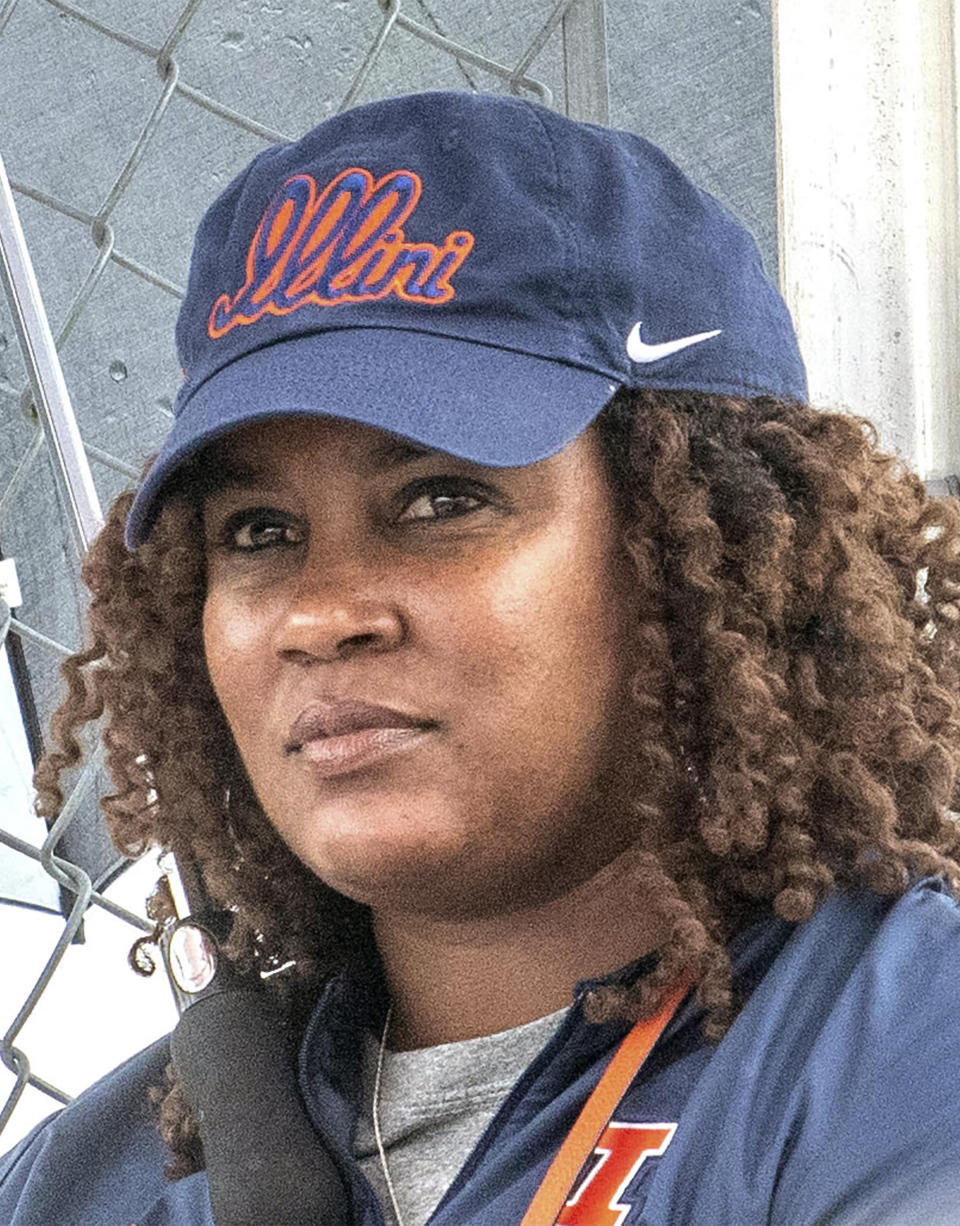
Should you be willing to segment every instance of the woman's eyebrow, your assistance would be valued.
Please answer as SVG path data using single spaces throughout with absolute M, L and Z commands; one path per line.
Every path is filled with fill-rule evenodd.
M 443 454 L 440 450 L 400 438 L 389 438 L 372 449 L 368 469 L 375 472 L 413 462 L 424 457 Z
M 191 484 L 194 493 L 202 499 L 210 498 L 226 489 L 248 489 L 271 483 L 271 475 L 269 471 L 252 464 L 225 457 L 218 457 L 196 466 Z M 411 463 L 428 456 L 444 454 L 438 450 L 398 438 L 390 439 L 375 447 L 358 468 L 362 474 L 375 473 Z
M 268 475 L 265 471 L 254 466 L 227 459 L 218 459 L 196 466 L 189 482 L 193 494 L 203 501 L 229 488 L 246 489 L 265 484 L 268 480 Z

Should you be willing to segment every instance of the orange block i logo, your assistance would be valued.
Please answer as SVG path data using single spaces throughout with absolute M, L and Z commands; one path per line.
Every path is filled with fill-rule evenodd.
M 556 1226 L 621 1226 L 633 1205 L 623 1199 L 624 1193 L 644 1162 L 649 1158 L 663 1155 L 677 1127 L 676 1123 L 626 1123 L 610 1121 L 593 1150 L 594 1163 L 588 1169 L 574 1194 L 565 1204 L 558 1217 Z

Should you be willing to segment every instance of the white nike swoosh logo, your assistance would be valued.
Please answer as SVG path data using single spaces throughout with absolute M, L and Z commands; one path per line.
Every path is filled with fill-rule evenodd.
M 648 344 L 642 341 L 640 334 L 642 325 L 642 321 L 635 324 L 626 341 L 627 354 L 632 361 L 640 363 L 652 363 L 691 346 L 702 342 L 720 334 L 720 329 L 689 336 L 658 344 Z

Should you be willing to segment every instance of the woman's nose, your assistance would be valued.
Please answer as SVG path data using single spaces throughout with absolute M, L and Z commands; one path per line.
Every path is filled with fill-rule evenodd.
M 318 565 L 304 568 L 286 602 L 277 629 L 277 650 L 281 655 L 304 662 L 340 660 L 359 651 L 382 652 L 396 649 L 406 638 L 406 621 L 396 601 L 385 592 L 384 571 L 366 567 L 355 560 L 335 566 L 329 556 Z

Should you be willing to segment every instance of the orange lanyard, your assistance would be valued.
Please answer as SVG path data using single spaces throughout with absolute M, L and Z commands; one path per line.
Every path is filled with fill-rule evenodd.
M 659 1013 L 654 1017 L 637 1022 L 621 1043 L 556 1155 L 519 1226 L 554 1226 L 576 1178 L 614 1112 L 688 990 L 688 984 L 679 984 L 667 997 Z

